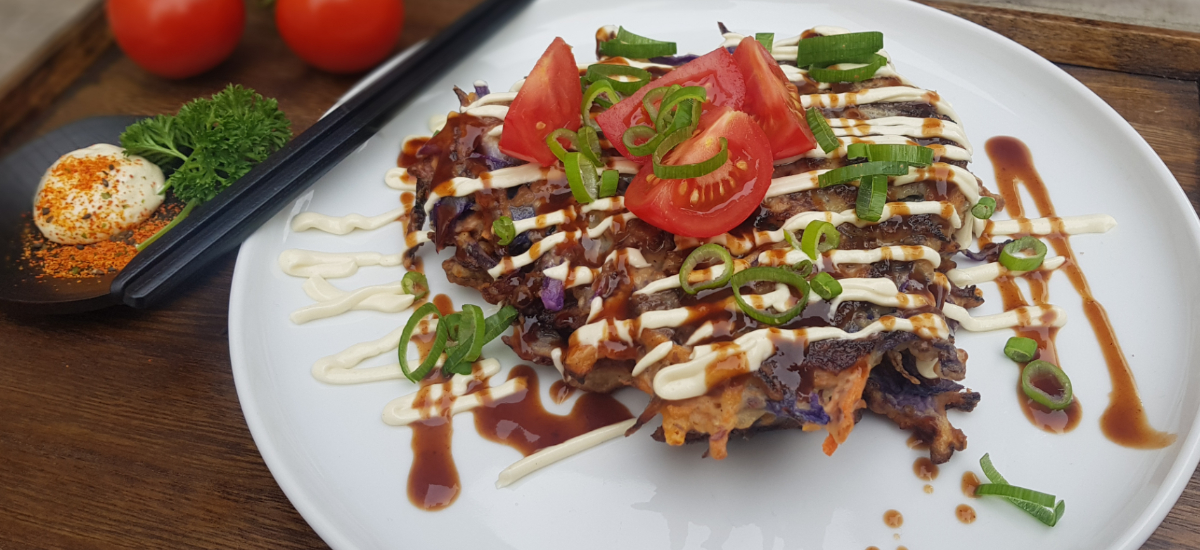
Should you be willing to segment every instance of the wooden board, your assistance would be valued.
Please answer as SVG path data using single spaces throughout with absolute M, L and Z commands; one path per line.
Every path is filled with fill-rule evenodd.
M 0 460 L 0 548 L 241 548 L 245 549 L 318 548 L 325 546 L 289 503 L 263 463 L 245 425 L 230 372 L 227 339 L 227 309 L 234 256 L 224 257 L 162 309 L 147 312 L 121 308 L 70 317 L 0 317 Z M 251 3 L 247 34 L 235 57 L 212 73 L 182 82 L 166 82 L 146 75 L 111 47 L 43 111 L 0 137 L 0 149 L 77 118 L 98 114 L 172 112 L 181 102 L 236 81 L 277 97 L 300 131 L 308 126 L 355 80 L 311 71 L 290 54 L 275 34 L 270 18 Z M 1068 65 L 1065 69 L 1107 101 L 1137 128 L 1174 173 L 1196 207 L 1200 207 L 1200 90 L 1195 82 Z M 1182 498 L 1145 548 L 1200 549 L 1200 478 L 1193 478 Z M 404 45 L 429 36 L 473 5 L 473 0 L 408 0 Z M 1008 15 L 1004 22 L 1055 25 L 1055 18 Z M 953 13 L 998 15 L 997 11 L 966 12 L 948 6 Z M 1090 64 L 1116 70 L 1117 65 L 1101 60 Z M 1017 34 L 1019 29 L 996 26 L 998 30 Z

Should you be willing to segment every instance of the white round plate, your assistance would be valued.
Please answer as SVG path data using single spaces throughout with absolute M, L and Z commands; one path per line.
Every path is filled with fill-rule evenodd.
M 1200 271 L 1200 225 L 1176 181 L 1137 133 L 1098 97 L 1049 62 L 995 33 L 916 3 L 897 1 L 778 2 L 726 0 L 680 2 L 539 0 L 436 82 L 382 130 L 243 244 L 238 260 L 230 303 L 230 358 L 246 419 L 265 461 L 290 500 L 324 540 L 336 549 L 415 548 L 745 548 L 860 550 L 867 548 L 1136 548 L 1151 534 L 1178 497 L 1197 464 L 1199 379 L 1196 373 L 1200 297 L 1190 275 Z M 920 453 L 905 446 L 907 434 L 869 413 L 832 458 L 821 454 L 823 435 L 782 431 L 732 443 L 727 460 L 701 459 L 701 447 L 671 448 L 650 439 L 652 428 L 560 462 L 502 490 L 493 486 L 499 471 L 520 458 L 518 451 L 480 439 L 468 414 L 458 416 L 452 445 L 463 488 L 457 502 L 444 512 L 421 512 L 406 500 L 411 430 L 383 425 L 379 417 L 386 402 L 415 389 L 407 380 L 350 386 L 327 386 L 310 375 L 312 362 L 359 342 L 375 339 L 402 325 L 408 315 L 358 311 L 297 327 L 287 314 L 310 303 L 299 280 L 283 274 L 275 263 L 282 249 L 400 252 L 404 242 L 400 224 L 344 236 L 289 231 L 289 219 L 299 212 L 378 214 L 396 207 L 399 194 L 382 184 L 406 135 L 427 134 L 428 118 L 458 107 L 450 87 L 483 79 L 500 91 L 527 73 L 554 35 L 568 40 L 581 62 L 593 61 L 594 31 L 603 24 L 622 24 L 639 33 L 679 42 L 681 51 L 708 52 L 720 43 L 717 20 L 741 32 L 772 31 L 782 38 L 821 24 L 881 32 L 901 74 L 953 103 L 978 151 L 972 169 L 993 191 L 992 170 L 981 146 L 991 136 L 1012 135 L 1027 142 L 1061 215 L 1110 213 L 1120 224 L 1113 232 L 1072 239 L 1095 296 L 1105 305 L 1133 369 L 1152 425 L 1179 434 L 1176 444 L 1155 452 L 1122 448 L 1105 439 L 1098 426 L 1111 388 L 1104 361 L 1074 291 L 1063 276 L 1054 277 L 1050 293 L 1072 319 L 1059 335 L 1060 354 L 1084 409 L 1080 427 L 1065 436 L 1045 433 L 1028 424 L 1017 406 L 1014 366 L 999 352 L 1010 333 L 958 334 L 958 345 L 971 354 L 966 384 L 983 395 L 972 414 L 951 413 L 951 420 L 969 435 L 969 448 L 944 465 L 929 495 L 911 469 Z M 1011 482 L 1056 494 L 1068 503 L 1060 525 L 1048 529 L 1003 500 L 966 500 L 958 483 L 986 451 Z M 433 292 L 449 294 L 457 305 L 483 302 L 475 292 L 448 284 L 431 249 L 423 252 Z M 403 268 L 372 268 L 333 283 L 345 289 L 399 280 Z M 519 360 L 498 340 L 485 350 L 508 368 Z M 965 502 L 975 508 L 979 519 L 969 526 L 956 520 L 955 507 Z M 904 514 L 902 528 L 888 528 L 881 517 L 891 508 Z M 629 390 L 620 395 L 636 413 L 646 399 Z M 556 372 L 542 368 L 542 401 Z M 991 309 L 999 302 L 994 285 L 985 285 Z

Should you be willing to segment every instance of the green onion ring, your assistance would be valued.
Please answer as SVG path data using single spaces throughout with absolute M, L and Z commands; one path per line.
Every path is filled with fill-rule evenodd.
M 1042 264 L 1047 253 L 1047 246 L 1037 238 L 1030 236 L 1026 236 L 1008 243 L 1004 245 L 999 256 L 999 263 L 1011 271 L 1020 272 L 1026 272 L 1038 269 Z M 1028 251 L 1033 252 L 1032 256 L 1018 256 L 1017 252 Z
M 797 65 L 802 67 L 812 65 L 828 65 L 846 62 L 863 62 L 870 61 L 871 55 L 883 48 L 883 34 L 879 32 L 860 32 L 827 36 L 813 37 L 801 40 L 797 45 Z
M 839 282 L 828 273 L 824 272 L 819 272 L 811 279 L 810 284 L 813 292 L 814 292 L 823 299 L 827 301 L 834 299 L 842 293 L 843 289 Z
M 514 307 L 510 305 L 505 305 L 499 311 L 485 319 L 485 337 L 483 343 L 485 345 L 499 336 L 510 327 L 518 315 L 518 310 Z
M 517 235 L 513 221 L 509 216 L 502 216 L 493 221 L 492 228 L 494 233 L 497 237 L 500 245 L 505 246 L 510 245 Z
M 840 234 L 832 223 L 821 220 L 814 220 L 808 224 L 804 230 L 799 249 L 807 255 L 814 261 L 818 259 L 819 255 L 829 250 L 838 248 L 840 244 Z
M 1054 507 L 1056 498 L 1054 496 L 1029 489 L 1008 484 L 997 484 L 990 483 L 986 484 L 981 484 L 976 487 L 975 495 L 991 495 L 1000 496 L 1032 503 L 1046 507 Z
M 681 287 L 688 295 L 694 295 L 703 290 L 723 287 L 733 275 L 734 267 L 732 256 L 726 248 L 716 243 L 708 243 L 693 250 L 687 257 L 681 267 L 679 274 Z M 710 281 L 693 286 L 689 282 L 689 276 L 698 264 L 718 259 L 724 265 L 724 270 L 720 276 Z
M 741 271 L 734 275 L 730 282 L 736 302 L 746 315 L 765 324 L 776 326 L 784 324 L 800 314 L 807 305 L 809 293 L 809 284 L 805 279 L 795 272 L 784 268 L 775 267 L 756 266 Z M 741 295 L 740 288 L 750 283 L 759 281 L 765 281 L 781 283 L 791 286 L 799 291 L 799 299 L 797 304 L 788 310 L 780 314 L 771 314 L 755 308 L 748 304 Z
M 866 64 L 855 68 L 840 70 L 829 69 L 813 65 L 809 67 L 808 72 L 809 77 L 818 82 L 830 83 L 845 82 L 860 82 L 872 78 L 878 70 L 887 64 L 887 58 L 875 53 Z
M 596 63 L 587 68 L 587 77 L 594 82 L 607 81 L 615 91 L 626 96 L 632 95 L 652 80 L 653 76 L 649 71 L 628 65 Z M 632 81 L 616 80 L 615 76 L 633 77 L 638 80 Z
M 611 40 L 600 42 L 599 47 L 600 53 L 607 56 L 617 56 L 638 59 L 647 59 L 653 57 L 676 55 L 676 43 L 655 40 L 632 33 L 620 27 L 615 38 Z
M 447 374 L 460 374 L 467 375 L 471 374 L 471 364 L 479 358 L 486 335 L 486 323 L 481 307 L 471 304 L 464 304 L 462 314 L 466 322 L 460 326 L 459 331 L 461 340 L 447 350 L 447 358 L 443 366 L 443 372 Z
M 688 99 L 677 105 L 675 112 L 670 117 L 670 121 L 669 126 L 661 133 L 670 134 L 680 130 L 685 130 L 688 135 L 692 134 L 698 126 L 702 112 L 702 103 L 693 99 Z
M 579 147 L 579 151 L 594 165 L 598 167 L 605 165 L 601 158 L 602 152 L 596 130 L 589 126 L 584 126 L 577 132 Z
M 648 115 L 649 120 L 656 120 L 658 112 L 658 107 L 654 101 L 661 101 L 668 94 L 677 89 L 682 87 L 676 84 L 669 87 L 661 87 L 650 90 L 642 97 L 642 103 Z
M 576 133 L 564 128 L 553 130 L 546 138 L 545 142 L 551 151 L 559 161 L 564 162 L 568 152 L 559 141 L 560 139 L 567 140 L 575 150 L 579 150 L 579 140 Z
M 1028 363 L 1021 372 L 1021 387 L 1026 396 L 1032 400 L 1052 410 L 1061 410 L 1069 406 L 1073 398 L 1073 392 L 1070 380 L 1060 368 L 1048 362 L 1040 360 L 1035 360 Z M 1040 374 L 1052 376 L 1062 388 L 1062 395 L 1058 397 L 1052 396 L 1035 386 L 1031 381 Z
M 620 173 L 616 170 L 609 169 L 602 172 L 599 190 L 599 198 L 605 198 L 615 196 L 618 191 L 619 179 Z
M 805 113 L 806 119 L 812 133 L 818 144 L 824 153 L 829 153 L 837 149 L 841 144 L 832 129 L 822 114 L 816 108 L 810 108 Z
M 583 96 L 583 101 L 581 105 L 581 114 L 583 119 L 588 127 L 599 128 L 598 124 L 591 118 L 591 111 L 593 103 L 603 95 L 613 104 L 618 103 L 621 99 L 611 84 L 608 80 L 601 80 L 591 84 L 587 88 Z
M 1004 348 L 1004 353 L 1007 357 L 1016 362 L 1028 362 L 1033 360 L 1038 350 L 1038 346 L 1035 340 L 1028 338 L 1014 336 L 1008 339 Z
M 460 311 L 443 316 L 439 322 L 439 326 L 445 326 L 446 335 L 449 341 L 459 341 L 460 328 L 464 322 L 464 315 Z
M 1005 498 L 1012 504 L 1026 512 L 1047 526 L 1054 527 L 1065 511 L 1065 501 L 1060 500 L 1052 512 L 1045 507 L 1030 502 L 1009 498 Z M 990 459 L 990 455 L 986 454 L 979 461 L 986 477 L 994 484 L 1001 485 L 1009 484 L 1005 479 L 995 468 Z
M 436 305 L 432 303 L 426 303 L 416 310 L 409 319 L 405 326 L 398 344 L 398 360 L 402 371 L 406 378 L 413 382 L 418 382 L 426 377 L 441 355 L 446 343 L 447 337 L 446 331 L 441 322 L 442 316 Z M 408 344 L 411 340 L 413 332 L 420 321 L 431 314 L 436 316 L 439 320 L 434 344 L 430 351 L 415 372 L 410 370 L 407 356 Z
M 407 271 L 401 281 L 402 290 L 407 294 L 413 295 L 415 299 L 419 299 L 423 297 L 427 294 L 429 289 L 427 279 L 423 273 L 416 271 Z
M 672 108 L 686 100 L 695 100 L 700 103 L 707 101 L 707 92 L 705 88 L 701 86 L 688 86 L 682 87 L 668 94 L 662 101 L 658 108 L 659 109 L 655 121 L 655 128 L 661 131 L 665 130 L 670 122 L 666 117 Z
M 889 161 L 876 161 L 849 165 L 834 169 L 819 175 L 817 180 L 821 188 L 847 183 L 871 175 L 882 175 L 897 176 L 909 174 L 909 166 L 901 162 Z
M 677 131 L 666 138 L 658 147 L 653 156 L 653 169 L 654 175 L 662 179 L 683 179 L 700 177 L 715 171 L 725 164 L 728 160 L 728 140 L 724 137 L 719 138 L 720 148 L 718 153 L 709 159 L 699 163 L 684 165 L 668 165 L 662 163 L 662 157 L 673 148 L 690 137 L 691 132 L 685 128 Z
M 596 168 L 582 153 L 572 152 L 566 154 L 564 161 L 565 173 L 575 200 L 581 204 L 589 204 L 596 199 L 598 191 Z
M 648 126 L 640 125 L 628 128 L 622 137 L 622 143 L 626 146 L 631 156 L 638 157 L 649 155 L 653 153 L 661 143 L 665 136 L 656 132 L 654 129 Z M 647 139 L 647 141 L 639 145 L 633 144 L 636 139 Z
M 933 149 L 922 146 L 903 144 L 882 144 L 852 143 L 847 148 L 847 153 L 846 157 L 850 159 L 865 158 L 869 161 L 897 161 L 912 166 L 924 167 L 930 165 L 933 161 Z
M 994 213 L 997 204 L 995 198 L 985 196 L 979 198 L 979 201 L 972 207 L 971 212 L 974 217 L 981 219 L 989 219 Z
M 802 277 L 807 278 L 812 274 L 814 267 L 812 262 L 808 260 L 803 260 L 798 263 L 791 266 L 791 269 L 796 272 Z
M 755 40 L 759 42 L 765 48 L 768 53 L 772 52 L 773 46 L 774 33 L 755 33 Z
M 856 216 L 862 220 L 876 222 L 880 221 L 887 198 L 888 177 L 883 175 L 873 175 L 863 177 L 859 184 L 856 202 Z

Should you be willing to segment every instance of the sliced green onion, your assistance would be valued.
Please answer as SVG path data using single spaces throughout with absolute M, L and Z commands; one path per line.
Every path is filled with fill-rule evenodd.
M 656 150 L 653 156 L 653 171 L 656 176 L 662 179 L 682 179 L 699 177 L 710 173 L 718 169 L 728 161 L 728 140 L 724 137 L 719 138 L 720 148 L 718 153 L 709 159 L 698 163 L 683 165 L 668 165 L 662 163 L 663 156 L 673 148 L 690 137 L 691 132 L 686 129 L 677 131 L 663 141 Z M 671 139 L 677 137 L 679 135 L 681 139 Z
M 577 132 L 579 147 L 579 151 L 591 162 L 596 166 L 603 166 L 604 164 L 601 158 L 602 152 L 596 130 L 589 126 L 584 126 Z
M 499 336 L 510 327 L 518 315 L 518 310 L 510 305 L 505 305 L 499 311 L 485 319 L 485 337 L 483 343 L 485 345 Z
M 1056 498 L 1052 495 L 1047 494 L 1025 488 L 1007 484 L 997 484 L 990 483 L 986 484 L 981 484 L 976 487 L 975 495 L 988 495 L 1001 496 L 1028 502 L 1046 507 L 1051 507 L 1055 506 Z
M 880 221 L 887 198 L 888 177 L 883 175 L 864 176 L 859 182 L 856 204 L 856 216 L 862 220 L 876 222 Z
M 823 299 L 827 301 L 834 299 L 842 293 L 843 289 L 839 282 L 828 273 L 824 272 L 818 272 L 810 282 L 811 287 L 814 292 Z
M 509 216 L 502 216 L 493 221 L 492 228 L 494 233 L 497 237 L 500 245 L 507 246 L 514 240 L 517 235 L 513 221 Z
M 797 65 L 802 67 L 812 65 L 828 65 L 846 62 L 869 62 L 871 55 L 883 48 L 883 35 L 879 32 L 861 32 L 815 37 L 800 40 L 797 46 Z
M 1047 252 L 1047 246 L 1037 238 L 1030 236 L 1026 236 L 1008 243 L 1004 245 L 999 256 L 999 263 L 1011 271 L 1026 272 L 1038 269 L 1042 264 Z M 1032 252 L 1032 255 L 1024 256 L 1019 256 L 1018 252 Z
M 1070 380 L 1062 369 L 1048 362 L 1040 360 L 1035 360 L 1029 362 L 1022 371 L 1021 380 L 1021 387 L 1026 396 L 1032 400 L 1052 410 L 1061 410 L 1069 406 L 1073 398 L 1073 392 Z M 1056 383 L 1062 388 L 1062 394 L 1058 396 L 1052 396 L 1034 384 L 1033 380 L 1040 376 L 1049 376 L 1055 379 Z
M 660 102 L 670 93 L 682 87 L 677 84 L 666 87 L 661 87 L 650 90 L 643 96 L 642 103 L 648 115 L 650 120 L 656 120 L 658 112 L 658 104 L 655 102 Z
M 821 113 L 817 109 L 813 108 L 806 111 L 806 118 L 809 126 L 818 144 L 824 153 L 829 153 L 835 150 L 839 147 L 840 143 L 829 124 Z
M 583 119 L 588 127 L 598 128 L 598 124 L 592 119 L 591 114 L 592 104 L 603 96 L 607 98 L 612 104 L 618 103 L 621 99 L 611 83 L 607 80 L 600 80 L 589 85 L 583 95 L 583 101 L 581 105 L 581 114 Z
M 755 40 L 762 44 L 763 46 L 769 53 L 772 52 L 773 46 L 774 33 L 755 33 Z
M 626 96 L 632 95 L 652 80 L 653 76 L 649 71 L 628 65 L 596 63 L 587 68 L 587 78 L 594 82 L 607 81 L 615 91 Z M 626 80 L 617 80 L 615 76 L 631 77 L 637 79 L 632 81 Z
M 1025 511 L 1044 524 L 1051 527 L 1055 526 L 1065 511 L 1065 500 L 1060 500 L 1051 512 L 1047 507 L 1028 501 L 1005 497 L 1012 504 Z M 990 459 L 990 455 L 986 454 L 979 461 L 986 477 L 995 485 L 1008 485 L 1007 481 L 995 468 Z
M 447 359 L 443 366 L 443 373 L 471 375 L 471 364 L 479 358 L 486 335 L 486 323 L 481 307 L 471 304 L 465 304 L 462 313 L 465 322 L 458 329 L 460 340 L 447 350 Z
M 666 96 L 658 107 L 658 111 L 655 121 L 655 126 L 660 132 L 664 130 L 671 121 L 666 118 L 672 108 L 687 100 L 694 100 L 700 103 L 706 102 L 707 96 L 707 90 L 702 86 L 686 86 L 673 91 Z M 681 111 L 684 107 L 680 106 Z
M 440 319 L 439 326 L 445 326 L 446 335 L 449 341 L 457 341 L 460 339 L 459 330 L 465 319 L 463 313 L 457 312 L 446 315 Z
M 687 294 L 692 295 L 704 290 L 723 287 L 733 275 L 733 259 L 728 250 L 719 244 L 709 243 L 696 248 L 688 255 L 681 267 L 679 275 L 681 287 Z M 689 276 L 698 264 L 710 261 L 720 261 L 724 267 L 722 274 L 715 279 L 694 286 L 689 283 Z
M 832 223 L 821 220 L 814 220 L 808 224 L 804 230 L 799 249 L 807 255 L 814 261 L 818 259 L 819 255 L 829 250 L 838 248 L 840 244 L 840 234 Z
M 972 207 L 971 212 L 974 217 L 981 219 L 990 219 L 994 212 L 997 204 L 994 198 L 984 196 L 979 199 L 978 203 Z
M 649 155 L 653 153 L 662 142 L 665 136 L 656 132 L 654 129 L 648 126 L 640 125 L 628 128 L 622 137 L 622 141 L 631 155 L 637 157 Z M 643 139 L 647 140 L 639 145 L 635 144 L 635 140 Z
M 416 310 L 409 319 L 402 332 L 398 347 L 398 360 L 402 371 L 406 378 L 414 382 L 418 382 L 426 377 L 441 355 L 447 341 L 447 333 L 441 322 L 442 316 L 436 305 L 432 303 L 426 303 Z M 413 332 L 421 320 L 430 315 L 434 315 L 440 320 L 436 331 L 434 344 L 425 358 L 415 371 L 410 370 L 407 356 L 408 345 L 411 340 Z
M 839 70 L 824 68 L 814 65 L 810 66 L 808 70 L 809 77 L 818 82 L 832 83 L 841 82 L 860 82 L 872 78 L 878 70 L 887 64 L 887 59 L 875 53 L 865 65 L 849 69 Z
M 810 288 L 808 282 L 796 272 L 785 268 L 775 267 L 756 266 L 741 271 L 734 275 L 730 281 L 736 302 L 746 315 L 762 323 L 774 326 L 783 325 L 801 313 L 806 306 Z M 773 314 L 755 308 L 744 300 L 739 289 L 751 282 L 765 281 L 781 283 L 791 286 L 797 290 L 800 297 L 797 304 L 783 313 Z
M 568 141 L 574 149 L 579 150 L 579 141 L 576 133 L 564 128 L 560 128 L 553 131 L 547 136 L 545 141 L 548 147 L 558 160 L 564 162 L 568 152 L 561 144 L 560 139 Z
M 690 136 L 698 126 L 702 111 L 702 103 L 694 99 L 688 99 L 679 104 L 676 108 L 675 112 L 671 113 L 669 119 L 670 121 L 666 128 L 660 133 L 670 134 L 680 130 L 686 130 L 686 134 Z
M 427 279 L 423 273 L 416 271 L 407 271 L 401 281 L 402 290 L 407 294 L 413 295 L 417 299 L 423 298 L 427 294 L 429 289 Z
M 902 162 L 911 166 L 925 167 L 933 163 L 933 149 L 928 147 L 903 144 L 881 144 L 853 143 L 847 146 L 847 158 L 853 159 L 858 158 L 865 158 L 869 161 L 893 161 Z
M 1004 353 L 1007 357 L 1016 362 L 1027 362 L 1032 361 L 1037 352 L 1037 342 L 1033 339 L 1015 336 L 1008 339 L 1004 348 Z
M 620 27 L 616 37 L 612 40 L 600 42 L 599 46 L 600 54 L 608 56 L 617 56 L 638 59 L 647 59 L 653 57 L 676 55 L 676 43 L 655 40 L 632 33 Z
M 581 204 L 589 204 L 597 198 L 598 188 L 596 168 L 588 159 L 578 152 L 566 153 L 564 161 L 564 168 L 574 199 Z
M 616 170 L 604 170 L 601 175 L 601 180 L 599 188 L 599 198 L 605 198 L 614 196 L 618 193 L 619 177 L 620 173 Z
M 902 162 L 888 161 L 877 161 L 849 165 L 828 171 L 818 176 L 818 183 L 821 188 L 850 182 L 871 175 L 884 175 L 897 176 L 907 174 L 909 170 L 908 166 Z
M 798 263 L 791 266 L 791 269 L 796 272 L 802 277 L 807 278 L 812 274 L 814 267 L 812 262 L 808 260 L 803 260 Z

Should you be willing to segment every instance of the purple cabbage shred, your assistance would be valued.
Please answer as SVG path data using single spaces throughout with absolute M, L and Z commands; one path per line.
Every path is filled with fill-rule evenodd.
M 543 305 L 547 311 L 558 311 L 562 310 L 564 306 L 565 294 L 564 284 L 561 280 L 546 277 L 543 281 L 540 294 Z

